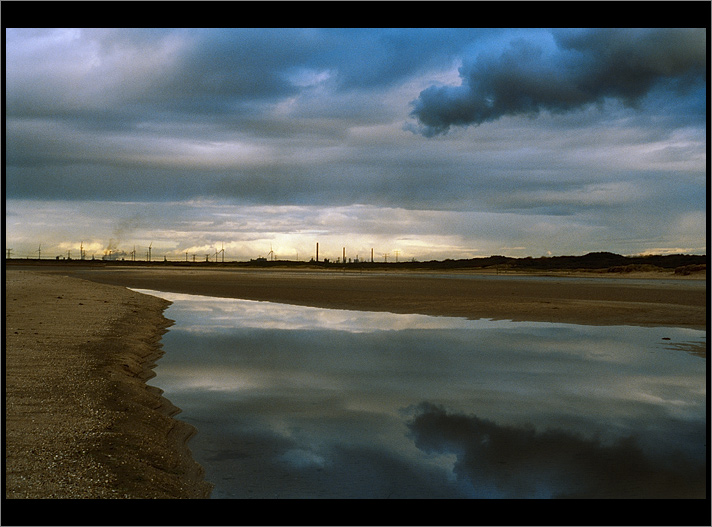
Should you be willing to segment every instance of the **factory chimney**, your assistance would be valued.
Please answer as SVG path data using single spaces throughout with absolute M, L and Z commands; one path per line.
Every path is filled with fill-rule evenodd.
M 317 241 L 316 246 L 316 261 L 318 264 L 319 260 L 319 244 Z

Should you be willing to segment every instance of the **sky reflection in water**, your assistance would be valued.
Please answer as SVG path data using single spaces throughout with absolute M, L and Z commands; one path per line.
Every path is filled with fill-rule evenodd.
M 261 302 L 143 291 L 173 301 L 165 316 L 177 321 L 163 338 L 164 352 L 152 381 L 183 412 L 177 416 L 199 429 L 189 446 L 215 488 L 212 498 L 538 498 L 561 497 L 705 497 L 706 363 L 695 351 L 705 347 L 705 332 L 674 328 L 605 327 L 466 319 L 322 309 Z

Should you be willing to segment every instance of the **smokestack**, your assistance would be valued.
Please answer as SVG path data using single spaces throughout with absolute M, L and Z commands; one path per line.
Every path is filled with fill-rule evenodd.
M 346 263 L 345 256 L 345 247 L 343 247 L 342 250 L 342 263 Z
M 319 244 L 317 241 L 316 246 L 316 262 L 320 261 L 319 260 Z
M 371 263 L 375 262 L 374 261 L 373 249 L 373 247 L 371 250 Z

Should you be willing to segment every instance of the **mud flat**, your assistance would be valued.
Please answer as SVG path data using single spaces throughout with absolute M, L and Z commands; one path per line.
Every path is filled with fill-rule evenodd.
M 162 316 L 168 302 L 119 287 L 98 284 L 63 276 L 6 269 L 5 438 L 5 499 L 9 510 L 14 498 L 206 498 L 213 487 L 203 479 L 203 469 L 192 458 L 186 443 L 195 431 L 190 425 L 172 418 L 179 410 L 163 397 L 160 390 L 146 384 L 156 360 L 161 356 L 160 338 L 171 322 Z

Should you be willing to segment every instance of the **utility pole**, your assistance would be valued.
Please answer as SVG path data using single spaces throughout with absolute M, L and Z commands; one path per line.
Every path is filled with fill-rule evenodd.
M 397 250 L 393 252 L 395 252 L 396 264 L 398 261 L 398 257 L 400 252 L 401 251 Z

